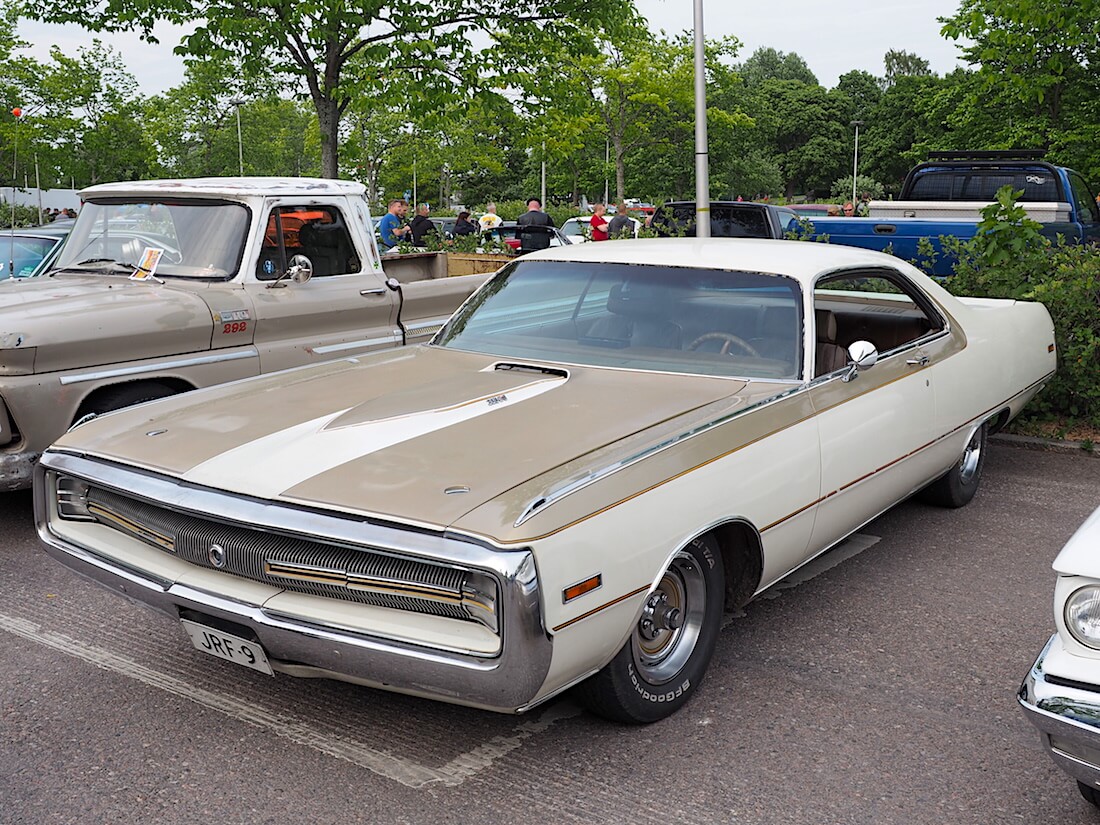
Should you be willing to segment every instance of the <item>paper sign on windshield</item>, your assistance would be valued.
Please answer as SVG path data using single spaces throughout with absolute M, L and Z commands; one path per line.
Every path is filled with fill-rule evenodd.
M 164 248 L 145 247 L 142 257 L 135 271 L 130 277 L 136 280 L 144 280 L 153 277 L 160 260 L 164 252 Z

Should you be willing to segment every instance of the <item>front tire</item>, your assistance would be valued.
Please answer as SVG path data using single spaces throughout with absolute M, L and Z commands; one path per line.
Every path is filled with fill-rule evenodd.
M 987 424 L 983 423 L 973 434 L 968 442 L 960 459 L 946 474 L 921 491 L 920 498 L 928 503 L 949 508 L 958 508 L 966 505 L 972 500 L 978 489 L 984 464 L 987 442 Z
M 694 541 L 675 555 L 654 591 L 647 599 L 640 618 L 625 645 L 603 669 L 578 687 L 578 698 L 592 712 L 610 720 L 633 724 L 647 724 L 671 715 L 687 702 L 701 683 L 716 645 L 724 607 L 724 569 L 721 555 L 713 538 L 703 537 Z
M 1100 790 L 1083 782 L 1079 781 L 1077 783 L 1079 791 L 1083 798 L 1100 809 Z

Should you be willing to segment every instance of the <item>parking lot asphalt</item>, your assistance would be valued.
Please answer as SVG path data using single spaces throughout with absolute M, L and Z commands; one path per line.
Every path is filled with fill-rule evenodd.
M 709 674 L 695 699 L 676 716 L 647 727 L 622 727 L 588 716 L 566 696 L 521 718 L 497 715 L 337 683 L 266 676 L 195 652 L 177 623 L 88 583 L 44 555 L 34 536 L 29 493 L 0 495 L 0 823 L 526 823 L 935 823 L 1099 823 L 1100 815 L 1053 764 L 1016 706 L 1014 691 L 1052 630 L 1053 557 L 1100 499 L 1100 458 L 995 445 L 990 448 L 981 490 L 970 506 L 952 512 L 908 501 L 876 520 L 844 545 L 755 601 L 725 625 Z

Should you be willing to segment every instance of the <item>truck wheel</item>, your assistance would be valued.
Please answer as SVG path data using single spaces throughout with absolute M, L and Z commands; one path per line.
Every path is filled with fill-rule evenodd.
M 712 537 L 703 537 L 694 541 L 675 556 L 652 594 L 648 597 L 639 620 L 625 645 L 603 669 L 578 687 L 578 698 L 592 712 L 610 720 L 635 724 L 651 723 L 671 715 L 686 703 L 702 681 L 716 644 L 724 606 L 724 575 L 722 557 Z
M 156 382 L 132 382 L 103 389 L 84 402 L 76 416 L 77 421 L 90 414 L 99 415 L 141 403 L 166 397 L 178 393 L 172 387 Z
M 1083 782 L 1077 781 L 1078 788 L 1083 798 L 1100 809 L 1100 790 Z
M 987 438 L 987 424 L 983 423 L 974 433 L 967 444 L 959 461 L 943 476 L 922 490 L 919 495 L 921 499 L 928 503 L 944 507 L 957 508 L 964 506 L 972 500 L 976 492 L 980 481 L 985 458 Z

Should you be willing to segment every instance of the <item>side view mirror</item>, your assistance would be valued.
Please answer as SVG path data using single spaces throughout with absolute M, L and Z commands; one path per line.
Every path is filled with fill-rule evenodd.
M 871 342 L 860 340 L 851 344 L 848 349 L 849 361 L 847 371 L 841 380 L 848 383 L 858 377 L 858 373 L 871 368 L 876 364 L 879 356 L 877 348 Z
M 304 255 L 298 254 L 290 258 L 288 273 L 290 280 L 297 284 L 303 284 L 307 282 L 312 278 L 313 272 L 313 266 L 311 260 Z

